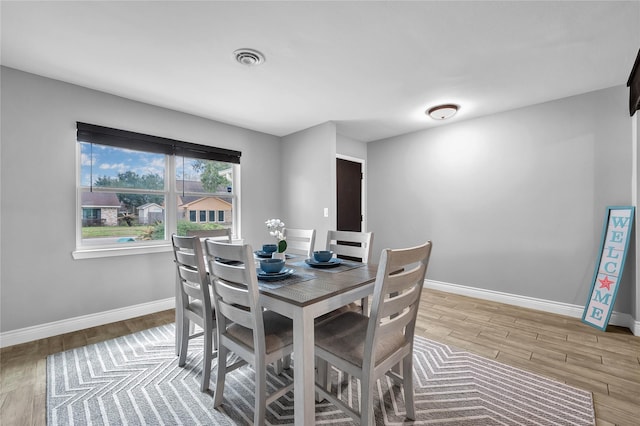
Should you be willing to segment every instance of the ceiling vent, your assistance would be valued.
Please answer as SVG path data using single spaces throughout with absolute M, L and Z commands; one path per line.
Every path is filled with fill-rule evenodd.
M 258 51 L 251 49 L 242 48 L 234 51 L 234 55 L 237 62 L 243 65 L 250 66 L 254 66 L 259 65 L 265 61 L 264 55 Z

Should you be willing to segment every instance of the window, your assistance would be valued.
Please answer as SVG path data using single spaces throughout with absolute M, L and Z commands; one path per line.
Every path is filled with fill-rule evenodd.
M 234 207 L 237 203 L 234 174 L 239 168 L 240 152 L 189 143 L 82 123 L 78 123 L 78 224 L 77 251 L 141 246 L 166 245 L 172 232 L 184 236 L 189 229 L 217 229 L 222 225 L 233 229 L 236 225 L 233 219 L 223 224 L 213 223 L 216 211 L 225 210 L 234 218 L 238 217 Z
M 87 207 L 82 209 L 83 226 L 95 226 L 101 224 L 101 209 L 95 208 L 91 208 Z
M 221 210 L 222 211 L 218 211 L 218 222 L 225 222 L 225 212 Z

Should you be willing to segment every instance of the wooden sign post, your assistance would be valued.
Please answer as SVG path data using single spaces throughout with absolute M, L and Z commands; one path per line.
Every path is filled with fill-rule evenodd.
M 582 319 L 583 322 L 601 330 L 605 330 L 611 315 L 623 270 L 630 239 L 634 213 L 634 206 L 609 206 L 605 218 L 599 260 L 596 266 L 589 299 L 586 304 Z

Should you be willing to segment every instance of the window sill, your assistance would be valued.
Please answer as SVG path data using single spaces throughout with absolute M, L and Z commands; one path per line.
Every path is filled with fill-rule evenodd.
M 74 260 L 88 259 L 123 256 L 159 253 L 170 252 L 172 249 L 171 244 L 162 244 L 160 245 L 139 246 L 129 247 L 117 247 L 88 249 L 79 249 L 72 252 L 72 256 Z

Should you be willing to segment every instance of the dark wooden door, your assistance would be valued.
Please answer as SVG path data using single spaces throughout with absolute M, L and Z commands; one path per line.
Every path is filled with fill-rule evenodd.
M 337 159 L 337 230 L 362 232 L 361 226 L 362 222 L 362 164 L 357 162 L 350 161 L 342 159 Z

